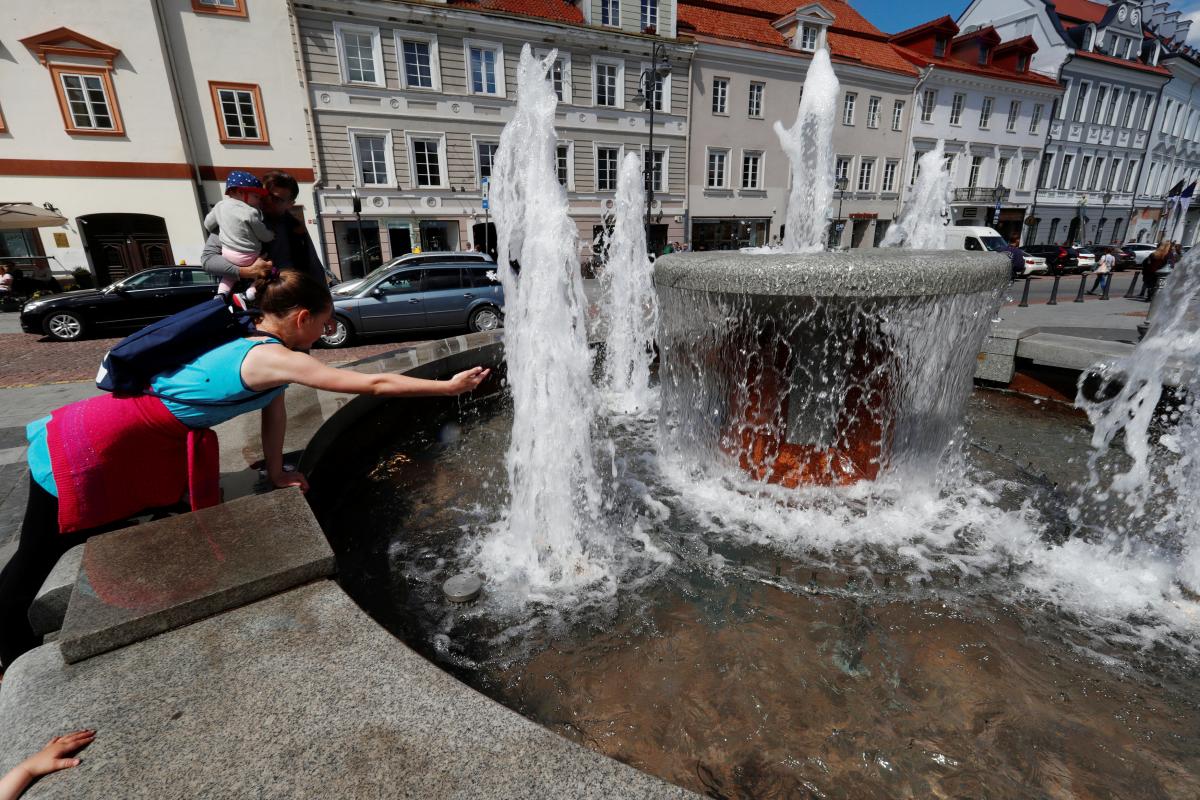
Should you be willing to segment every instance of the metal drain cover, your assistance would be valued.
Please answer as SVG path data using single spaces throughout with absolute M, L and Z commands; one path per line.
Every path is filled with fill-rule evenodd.
M 474 574 L 464 573 L 452 577 L 445 581 L 442 588 L 445 596 L 449 601 L 457 603 L 465 603 L 473 601 L 480 595 L 484 582 Z

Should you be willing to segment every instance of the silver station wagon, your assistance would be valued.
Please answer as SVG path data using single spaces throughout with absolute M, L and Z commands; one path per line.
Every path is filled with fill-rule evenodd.
M 433 259 L 399 259 L 373 271 L 364 278 L 333 287 L 335 330 L 321 339 L 325 346 L 334 348 L 345 347 L 359 337 L 426 331 L 446 331 L 467 329 L 473 332 L 491 330 L 502 326 L 504 297 L 493 260 L 460 253 L 460 257 L 441 255 Z

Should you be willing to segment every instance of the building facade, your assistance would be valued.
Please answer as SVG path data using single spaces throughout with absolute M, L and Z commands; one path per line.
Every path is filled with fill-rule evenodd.
M 6 67 L 0 104 L 0 201 L 48 204 L 68 219 L 66 227 L 5 233 L 0 259 L 24 269 L 41 260 L 57 272 L 90 269 L 102 285 L 141 269 L 184 261 L 198 264 L 205 237 L 202 222 L 209 207 L 221 197 L 227 172 L 240 168 L 259 174 L 275 168 L 291 172 L 301 184 L 300 211 L 313 224 L 312 163 L 302 92 L 291 53 L 294 41 L 285 0 L 146 0 L 142 2 L 64 0 L 52 3 L 26 3 L 0 33 L 0 44 L 14 62 Z M 263 57 L 281 51 L 289 57 Z
M 991 225 L 1008 241 L 1024 239 L 1051 112 L 1062 91 L 1055 80 L 1029 69 L 1038 47 L 1031 36 L 1005 42 L 991 26 L 963 34 L 950 17 L 944 17 L 892 36 L 891 41 L 902 55 L 923 71 L 916 95 L 916 111 L 912 125 L 910 163 L 943 140 L 954 186 L 952 217 L 955 225 Z M 916 170 L 910 170 L 905 181 L 911 189 Z
M 1032 61 L 1034 71 L 1059 79 L 1064 95 L 1051 116 L 1048 138 L 1040 169 L 1026 242 L 1078 244 L 1125 241 L 1140 211 L 1134 199 L 1145 170 L 1151 129 L 1163 87 L 1172 76 L 1160 62 L 1162 48 L 1156 38 L 1147 37 L 1140 3 L 1123 1 L 1110 3 L 1087 0 L 973 0 L 957 22 L 964 30 L 991 25 L 1006 39 L 1030 36 L 1039 47 Z
M 486 3 L 409 3 L 385 0 L 357 4 L 352 16 L 334 0 L 314 0 L 296 5 L 301 58 L 310 93 L 327 259 L 336 273 L 349 277 L 418 247 L 428 251 L 491 247 L 484 187 L 504 124 L 511 118 L 516 98 L 516 71 L 523 45 L 530 42 L 536 55 L 558 50 L 552 77 L 559 100 L 557 116 L 559 180 L 567 189 L 570 213 L 578 226 L 581 259 L 591 259 L 604 210 L 612 207 L 618 168 L 625 152 L 647 153 L 650 115 L 638 88 L 656 45 L 664 46 L 671 70 L 654 96 L 655 199 L 651 234 L 658 246 L 683 237 L 690 44 L 674 40 L 675 8 L 665 0 L 596 0 L 589 6 L 509 0 Z M 352 189 L 362 196 L 361 225 L 353 213 Z
M 691 246 L 695 249 L 727 249 L 768 244 L 781 239 L 789 191 L 790 166 L 773 128 L 775 120 L 790 128 L 795 119 L 808 66 L 816 49 L 828 47 L 841 90 L 834 135 L 837 177 L 845 180 L 845 189 L 835 192 L 835 207 L 830 210 L 830 247 L 877 247 L 898 211 L 905 166 L 908 130 L 917 70 L 887 43 L 887 37 L 843 1 L 827 0 L 798 7 L 783 2 L 738 4 L 706 1 L 702 4 L 680 4 L 680 31 L 695 36 L 696 52 L 693 68 L 688 195 Z

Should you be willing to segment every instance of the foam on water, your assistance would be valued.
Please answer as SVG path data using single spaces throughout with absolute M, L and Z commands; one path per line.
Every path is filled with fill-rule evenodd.
M 945 232 L 952 195 L 952 178 L 945 164 L 944 140 L 939 140 L 934 149 L 923 154 L 918 161 L 918 178 L 909 191 L 909 196 L 899 217 L 886 233 L 880 246 L 889 247 L 900 246 L 915 249 L 945 249 Z

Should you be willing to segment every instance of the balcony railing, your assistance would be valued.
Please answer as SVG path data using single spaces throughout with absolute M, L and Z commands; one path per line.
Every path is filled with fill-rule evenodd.
M 991 203 L 995 202 L 997 198 L 996 189 L 992 187 L 973 187 L 969 188 L 959 188 L 954 190 L 954 202 L 968 202 Z M 1002 200 L 1008 195 L 1008 189 L 1001 187 L 1000 192 L 999 199 Z

